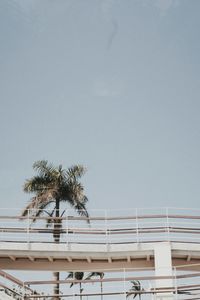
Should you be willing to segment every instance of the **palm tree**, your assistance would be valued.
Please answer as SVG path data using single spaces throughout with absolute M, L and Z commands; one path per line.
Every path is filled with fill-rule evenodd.
M 80 165 L 75 165 L 67 169 L 63 169 L 62 164 L 56 167 L 44 160 L 40 161 L 36 161 L 33 165 L 33 168 L 38 174 L 27 180 L 24 185 L 24 191 L 27 193 L 31 193 L 35 194 L 22 212 L 22 216 L 30 215 L 33 219 L 33 222 L 37 220 L 35 219 L 42 214 L 46 208 L 52 208 L 52 212 L 48 215 L 52 218 L 50 220 L 53 224 L 53 234 L 54 242 L 59 243 L 60 239 L 62 224 L 62 216 L 60 213 L 60 202 L 66 202 L 77 211 L 78 214 L 87 217 L 89 223 L 89 216 L 86 208 L 86 204 L 88 200 L 84 193 L 84 189 L 79 180 L 85 173 L 85 168 Z M 58 295 L 60 291 L 58 282 L 54 287 L 54 295 Z M 59 272 L 54 272 L 54 280 L 59 282 Z M 59 300 L 59 296 L 55 296 L 54 299 Z
M 141 286 L 141 283 L 137 280 L 133 280 L 132 282 L 131 280 L 132 285 L 131 289 L 127 292 L 126 298 L 130 298 L 128 297 L 133 296 L 133 299 L 136 298 L 137 295 L 139 295 L 139 299 L 141 300 L 141 294 L 137 292 L 141 292 L 143 290 Z
M 79 281 L 83 280 L 84 274 L 84 272 L 69 272 L 68 277 L 67 275 L 66 279 L 73 278 L 71 279 L 81 280 Z M 83 289 L 82 286 L 82 282 L 79 282 L 80 299 L 81 300 L 82 300 L 82 293 Z M 71 283 L 70 288 L 75 284 L 73 283 Z
M 89 280 L 94 277 L 100 277 L 100 279 L 103 279 L 104 275 L 104 273 L 102 272 L 92 272 L 88 274 L 87 278 L 85 278 L 85 280 Z M 103 284 L 101 280 L 100 284 L 101 288 L 101 300 L 103 300 Z

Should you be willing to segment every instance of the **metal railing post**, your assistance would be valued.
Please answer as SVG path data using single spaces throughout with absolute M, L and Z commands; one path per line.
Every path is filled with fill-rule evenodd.
M 66 242 L 67 248 L 69 251 L 69 221 L 68 216 L 68 212 L 66 209 L 66 218 L 65 222 L 66 232 L 65 231 L 66 237 Z
M 75 300 L 75 293 L 74 289 L 75 287 L 75 283 L 73 286 L 73 300 Z M 73 275 L 72 280 L 75 280 L 75 273 L 73 271 Z
M 107 252 L 109 250 L 108 239 L 108 228 L 107 215 L 107 211 L 106 209 L 104 213 L 105 219 L 105 228 L 106 240 L 106 244 Z
M 172 268 L 174 269 L 174 279 L 175 293 L 175 299 L 178 299 L 178 295 L 177 284 L 177 272 L 176 267 Z
M 166 229 L 167 237 L 167 241 L 170 241 L 170 235 L 169 220 L 169 209 L 170 208 L 166 207 Z
M 27 217 L 27 243 L 29 247 L 30 241 L 30 211 L 28 208 Z
M 124 294 L 124 299 L 126 300 L 126 270 L 124 267 L 123 272 L 123 280 Z
M 138 210 L 136 207 L 135 212 L 135 216 L 136 230 L 136 241 L 138 245 L 139 242 L 139 231 L 138 216 Z

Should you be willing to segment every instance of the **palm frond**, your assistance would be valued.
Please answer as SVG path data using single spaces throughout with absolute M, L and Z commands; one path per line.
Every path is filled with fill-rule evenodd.
M 86 276 L 85 280 L 89 280 L 93 278 L 94 277 L 100 277 L 101 280 L 103 278 L 105 274 L 102 272 L 92 272 L 90 273 L 89 273 L 87 277 Z
M 42 174 L 42 176 L 52 172 L 53 168 L 54 169 L 52 164 L 48 163 L 48 161 L 46 160 L 39 160 L 35 162 L 34 161 L 33 168 L 33 169 L 39 173 L 41 176 Z
M 47 228 L 52 225 L 53 221 L 53 217 L 56 207 L 56 205 L 51 212 L 52 213 L 50 213 L 46 211 L 44 212 L 47 213 L 49 217 L 48 218 L 46 222 L 46 226 Z
M 63 181 L 61 185 L 60 183 L 59 190 L 59 195 L 61 199 L 66 200 L 66 201 L 71 200 L 71 202 L 75 201 L 79 201 L 85 203 L 88 201 L 88 200 L 84 193 L 84 189 L 80 182 L 70 180 L 69 182 L 65 182 Z
M 130 282 L 132 283 L 134 288 L 136 291 L 140 291 L 141 289 L 141 285 L 140 281 L 136 280 L 134 280 Z
M 127 292 L 126 298 L 129 298 L 131 296 L 134 298 L 132 299 L 136 298 L 137 294 L 138 295 L 137 291 L 138 292 L 142 291 L 141 284 L 138 280 L 135 280 L 131 281 L 132 285 L 131 289 Z M 141 296 L 139 293 L 139 298 L 141 298 Z
M 73 179 L 72 180 L 76 179 L 76 180 L 80 178 L 85 174 L 86 170 L 86 168 L 84 166 L 80 165 L 75 165 L 67 169 L 67 176 L 69 180 Z
M 51 182 L 51 178 L 47 177 L 35 176 L 28 180 L 27 179 L 23 187 L 24 192 L 29 193 L 34 193 L 32 192 L 39 193 L 44 190 L 51 188 L 50 184 Z
M 23 211 L 22 211 L 21 215 L 24 216 L 28 215 L 29 211 L 33 211 L 33 208 L 34 210 L 36 206 L 37 208 L 38 198 L 36 197 L 32 197 L 30 201 Z
M 82 201 L 84 196 L 84 189 L 80 182 L 79 182 L 75 180 L 69 180 L 68 184 L 67 182 L 68 192 L 69 196 L 74 200 L 78 201 Z
M 85 204 L 89 201 L 88 200 L 87 196 L 83 195 L 81 202 L 84 204 Z
M 69 272 L 68 276 L 64 279 L 70 279 L 70 278 L 74 279 L 74 272 Z M 74 283 L 71 283 L 70 288 L 72 287 Z
M 89 218 L 89 215 L 86 208 L 86 204 L 88 200 L 88 198 L 83 194 L 84 190 L 81 184 L 76 182 L 70 182 L 70 185 L 64 184 L 63 185 L 60 189 L 60 196 L 62 200 L 60 201 L 65 201 L 69 203 L 77 212 L 80 215 Z
M 67 275 L 66 279 L 70 279 L 71 278 L 77 280 L 82 280 L 84 276 L 84 272 L 69 272 L 68 277 Z M 70 288 L 75 284 L 77 283 L 71 283 Z
M 30 216 L 35 217 L 39 216 L 39 215 L 45 211 L 42 210 L 48 206 L 55 201 L 54 196 L 53 197 L 54 190 L 48 190 L 34 197 L 32 197 L 29 203 L 22 212 L 21 216 L 25 216 L 29 214 Z
M 75 278 L 74 277 L 74 272 L 69 272 L 67 277 L 65 279 Z
M 40 204 L 39 208 L 37 209 L 39 210 L 36 210 L 35 214 L 31 215 L 37 217 L 44 214 L 45 212 L 45 210 L 43 210 L 51 204 L 56 202 L 55 201 L 53 198 L 50 202 L 50 199 L 48 202 L 44 203 L 44 202 Z M 37 221 L 35 220 L 37 219 L 33 219 L 33 222 Z
M 74 208 L 80 216 L 83 216 L 87 218 L 86 221 L 87 219 L 87 223 L 90 223 L 89 214 L 84 204 L 79 202 L 78 202 L 76 203 L 75 203 L 73 207 L 74 207 Z
M 66 210 L 63 210 L 63 211 L 60 215 L 61 219 L 62 218 Z
M 78 280 L 82 280 L 84 276 L 84 272 L 75 272 L 75 279 Z
M 78 180 L 85 172 L 85 168 L 80 165 L 75 165 L 67 170 L 63 169 L 61 165 L 57 167 L 55 167 L 46 160 L 41 160 L 34 163 L 33 166 L 34 170 L 38 172 L 38 175 L 33 177 L 25 182 L 24 187 L 24 191 L 28 193 L 35 193 L 35 197 L 32 198 L 30 203 L 26 206 L 22 213 L 22 217 L 28 214 L 28 212 L 33 211 L 33 216 L 40 215 L 40 210 L 44 209 L 50 204 L 57 199 L 61 202 L 67 202 L 77 211 L 79 215 L 84 216 L 88 219 L 87 221 L 89 222 L 89 215 L 86 208 L 86 204 L 88 200 L 84 193 L 84 188 Z

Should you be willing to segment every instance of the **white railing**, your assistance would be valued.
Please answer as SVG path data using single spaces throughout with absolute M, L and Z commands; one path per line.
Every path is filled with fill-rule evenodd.
M 24 284 L 24 282 L 6 272 L 2 270 L 0 270 L 0 299 L 5 300 L 13 299 L 18 300 L 22 300 L 24 299 L 24 295 L 30 295 L 34 293 L 34 291 L 30 288 Z
M 200 210 L 178 209 L 174 208 L 146 209 L 142 209 L 116 210 L 91 210 L 88 218 L 82 216 L 74 215 L 74 211 L 70 210 L 61 210 L 62 217 L 58 218 L 49 217 L 49 213 L 46 209 L 39 217 L 33 217 L 34 211 L 29 210 L 27 216 L 21 217 L 17 211 L 9 209 L 9 212 L 5 209 L 0 209 L 0 242 L 24 242 L 28 243 L 47 242 L 53 243 L 56 238 L 61 243 L 100 243 L 104 244 L 121 243 L 133 243 L 146 242 L 169 241 L 200 243 Z M 46 225 L 48 220 L 49 226 Z
M 88 274 L 84 274 L 83 280 L 70 279 L 60 280 L 60 290 L 63 292 L 58 295 L 64 299 L 87 299 L 108 299 L 133 299 L 134 294 L 136 299 L 139 299 L 140 294 L 142 300 L 150 300 L 158 299 L 157 296 L 165 294 L 171 297 L 170 299 L 179 300 L 193 299 L 196 297 L 200 297 L 200 286 L 199 282 L 200 276 L 200 272 L 189 273 L 185 272 L 181 272 L 175 268 L 173 268 L 173 275 L 167 277 L 168 279 L 172 279 L 172 286 L 167 287 L 165 286 L 157 288 L 156 280 L 165 281 L 167 276 L 154 276 L 154 270 L 150 268 L 148 269 L 131 269 L 123 269 L 119 270 L 115 273 L 107 273 L 107 270 L 103 270 L 105 275 L 102 279 L 94 278 L 90 280 L 86 279 Z M 43 290 L 47 289 L 51 291 L 55 281 L 51 281 L 30 281 L 24 282 L 24 286 L 39 287 L 43 286 Z M 53 296 L 52 292 L 44 292 L 43 295 L 27 295 L 25 299 L 34 299 L 38 300 L 42 298 L 45 299 L 49 299 Z M 72 289 L 70 287 L 71 283 L 73 283 Z M 102 272 L 102 269 L 97 271 Z M 80 289 L 80 282 L 81 284 L 81 292 Z M 138 290 L 134 289 L 138 287 Z
M 157 288 L 156 285 L 156 280 L 165 281 L 166 277 L 159 276 L 155 276 L 153 268 L 145 269 L 132 269 L 125 268 L 127 269 L 115 270 L 118 272 L 111 273 L 104 269 L 103 271 L 105 275 L 102 279 L 94 278 L 90 279 L 86 279 L 88 274 L 84 274 L 83 280 L 70 279 L 60 280 L 59 282 L 61 291 L 59 295 L 60 299 L 96 299 L 107 299 L 112 300 L 116 299 L 120 300 L 131 299 L 135 296 L 138 300 L 140 295 L 142 300 L 158 300 L 157 295 L 167 295 L 172 300 L 186 300 L 200 299 L 200 286 L 199 282 L 200 276 L 200 272 L 195 272 L 191 273 L 187 272 L 180 272 L 179 268 L 173 268 L 173 275 L 167 277 L 168 279 L 172 279 L 172 286 L 167 287 L 165 286 Z M 8 295 L 11 299 L 24 300 L 32 299 L 39 300 L 53 299 L 52 286 L 57 282 L 49 280 L 21 282 L 7 273 L 3 272 L 3 278 L 14 283 L 19 282 L 19 286 L 10 288 L 4 284 L 1 283 L 0 291 L 5 292 L 0 294 L 1 295 Z M 36 292 L 39 288 L 44 292 Z M 73 282 L 73 286 L 71 289 L 70 287 Z M 99 272 L 103 270 L 95 270 Z M 80 291 L 80 283 L 82 288 Z M 4 300 L 3 296 L 0 299 Z

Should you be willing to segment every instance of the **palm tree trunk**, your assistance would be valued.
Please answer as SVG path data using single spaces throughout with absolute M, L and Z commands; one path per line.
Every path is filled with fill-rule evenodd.
M 80 282 L 80 300 L 82 300 L 82 287 Z
M 54 286 L 53 290 L 53 294 L 56 295 L 58 295 L 60 292 L 59 283 L 56 283 Z M 53 272 L 53 280 L 58 281 L 59 281 L 59 276 L 60 278 L 59 274 L 60 276 L 59 272 Z M 54 296 L 53 299 L 54 300 L 59 300 L 59 297 L 58 296 Z
M 101 281 L 101 300 L 103 300 L 103 283 Z
M 59 243 L 60 241 L 60 230 L 61 224 L 59 219 L 56 218 L 59 218 L 60 214 L 60 203 L 59 199 L 56 199 L 55 215 L 54 226 L 53 234 L 54 240 L 55 243 Z
M 53 234 L 55 244 L 60 242 L 60 227 L 61 225 L 58 219 L 60 215 L 60 204 L 59 199 L 56 199 L 55 217 L 56 217 L 55 221 L 54 222 L 54 227 Z M 54 295 L 59 294 L 60 292 L 60 290 L 59 283 L 56 283 L 53 290 Z M 59 272 L 53 272 L 53 276 L 55 281 L 59 281 Z M 60 297 L 57 296 L 53 297 L 53 300 L 59 300 L 59 298 Z

